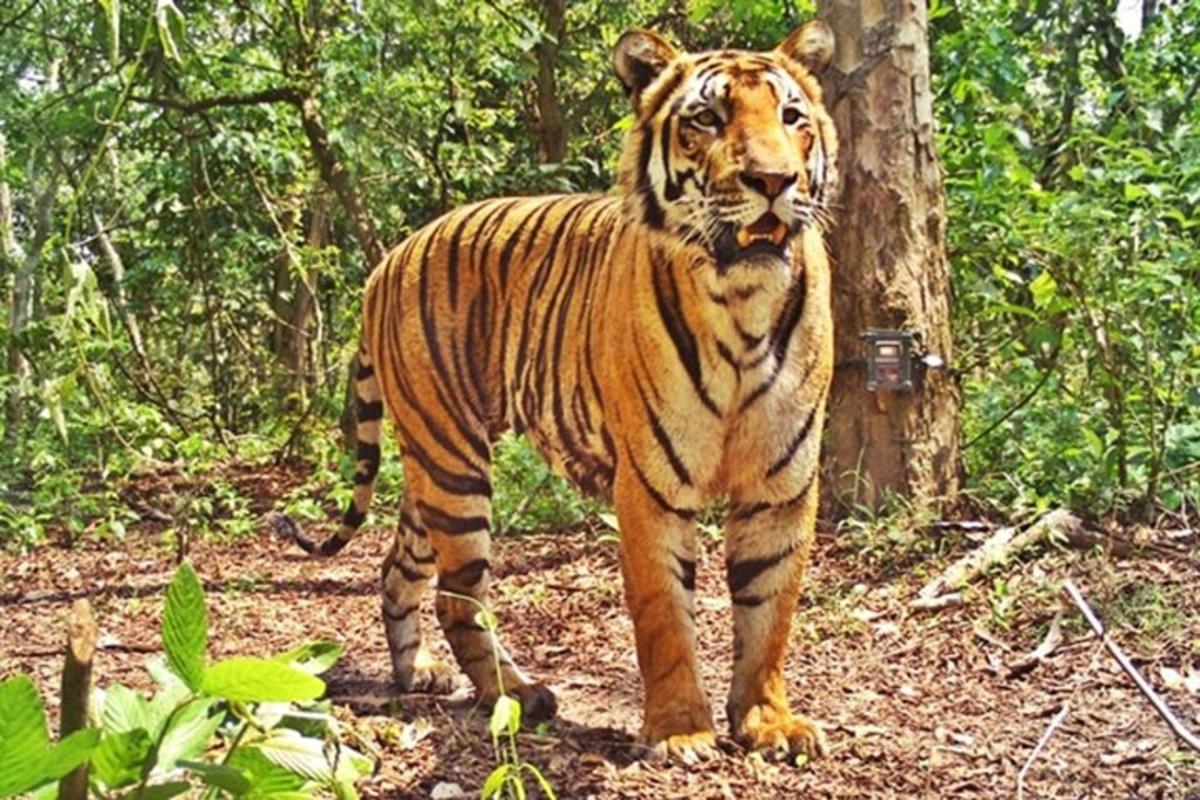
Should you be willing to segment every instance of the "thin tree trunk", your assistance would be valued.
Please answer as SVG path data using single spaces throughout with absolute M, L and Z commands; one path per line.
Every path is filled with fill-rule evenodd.
M 53 207 L 57 192 L 57 182 L 53 176 L 36 199 L 33 238 L 13 278 L 9 308 L 9 342 L 7 356 L 7 371 L 16 384 L 6 400 L 4 440 L 6 447 L 13 447 L 23 426 L 25 405 L 29 390 L 30 366 L 20 347 L 20 341 L 23 333 L 32 321 L 36 302 L 36 269 L 50 234 Z
M 310 338 L 314 335 L 310 329 L 318 310 L 315 301 L 314 278 L 301 263 L 293 276 L 292 296 L 281 356 L 289 372 L 290 378 L 290 393 L 300 409 L 306 404 L 309 387 Z M 319 185 L 314 192 L 310 214 L 306 244 L 310 251 L 317 251 L 325 246 L 328 223 L 328 200 Z
M 535 48 L 538 65 L 536 83 L 537 131 L 539 160 L 544 163 L 557 163 L 562 161 L 566 155 L 567 139 L 557 84 L 557 62 L 566 32 L 565 17 L 566 7 L 565 0 L 543 0 L 543 27 L 548 38 L 543 38 Z
M 149 372 L 149 366 L 138 321 L 129 307 L 125 287 L 125 273 L 123 261 L 113 242 L 109 236 L 99 215 L 93 212 L 92 219 L 96 234 L 96 240 L 112 275 L 113 302 L 130 338 L 131 343 L 140 367 L 145 371 Z
M 945 211 L 941 171 L 935 152 L 925 3 L 920 0 L 822 0 L 820 10 L 836 36 L 836 67 L 827 98 L 840 132 L 843 182 L 838 226 L 829 242 L 835 260 L 834 309 L 837 365 L 830 400 L 830 419 L 825 459 L 826 481 L 835 501 L 846 506 L 878 507 L 887 492 L 895 492 L 921 503 L 951 501 L 960 483 L 960 390 L 945 370 L 918 370 L 914 392 L 867 391 L 861 334 L 871 328 L 912 330 L 920 335 L 920 347 L 951 364 L 951 333 L 949 323 L 950 274 L 945 249 Z

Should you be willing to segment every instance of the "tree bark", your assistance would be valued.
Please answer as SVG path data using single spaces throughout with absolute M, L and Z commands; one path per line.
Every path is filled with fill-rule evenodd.
M 96 647 L 98 632 L 89 601 L 85 599 L 78 599 L 72 605 L 67 624 L 68 638 L 61 684 L 60 739 L 86 727 L 91 686 L 93 659 Z M 60 780 L 59 795 L 63 800 L 86 800 L 88 767 L 86 762 Z
M 920 336 L 919 348 L 951 364 L 952 342 L 949 321 L 950 277 L 945 248 L 945 212 L 941 170 L 935 153 L 926 12 L 924 0 L 822 0 L 820 10 L 836 36 L 835 68 L 827 85 L 827 102 L 839 128 L 843 182 L 838 224 L 829 241 L 835 264 L 833 305 L 836 333 L 836 367 L 830 400 L 830 418 L 824 465 L 829 498 L 842 508 L 879 507 L 888 493 L 897 493 L 920 503 L 946 504 L 954 499 L 960 482 L 960 390 L 946 370 L 917 368 L 913 392 L 867 391 L 862 333 L 871 328 L 910 330 Z
M 9 301 L 9 340 L 7 356 L 7 369 L 16 384 L 6 400 L 4 441 L 6 447 L 14 447 L 24 420 L 24 409 L 30 378 L 30 366 L 20 346 L 21 335 L 33 320 L 36 297 L 35 272 L 51 230 L 53 207 L 57 192 L 57 182 L 52 175 L 35 201 L 33 238 L 14 275 Z
M 536 80 L 536 92 L 538 156 L 541 163 L 559 163 L 565 158 L 567 147 L 566 133 L 557 84 L 557 62 L 566 32 L 565 18 L 566 8 L 565 0 L 544 0 L 542 10 L 542 20 L 546 36 L 535 47 L 538 69 Z

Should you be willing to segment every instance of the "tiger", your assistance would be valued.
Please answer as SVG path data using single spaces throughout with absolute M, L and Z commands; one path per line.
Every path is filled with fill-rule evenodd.
M 493 198 L 445 213 L 390 251 L 368 279 L 363 302 L 357 393 L 357 470 L 353 497 L 337 532 L 318 544 L 289 522 L 291 535 L 307 552 L 331 556 L 351 540 L 365 519 L 380 463 L 381 424 L 386 406 L 402 456 L 406 485 L 395 536 L 382 566 L 382 613 L 395 685 L 401 691 L 448 691 L 453 675 L 424 645 L 417 611 L 436 574 L 435 614 L 455 659 L 485 703 L 505 694 L 517 698 L 527 720 L 551 719 L 558 709 L 553 691 L 521 670 L 477 616 L 489 593 L 492 445 L 509 429 L 526 435 L 555 470 L 586 492 L 612 502 L 618 522 L 624 597 L 634 628 L 644 705 L 640 737 L 654 756 L 690 765 L 718 755 L 713 716 L 697 667 L 694 605 L 697 513 L 724 501 L 725 565 L 733 619 L 733 667 L 725 712 L 733 739 L 770 757 L 817 756 L 826 748 L 821 727 L 789 708 L 784 673 L 790 626 L 814 536 L 820 440 L 832 368 L 830 265 L 825 242 L 836 186 L 837 135 L 817 80 L 833 59 L 833 32 L 817 19 L 793 31 L 772 51 L 681 52 L 656 32 L 630 29 L 615 44 L 612 64 L 631 102 L 634 122 L 626 135 L 612 193 Z

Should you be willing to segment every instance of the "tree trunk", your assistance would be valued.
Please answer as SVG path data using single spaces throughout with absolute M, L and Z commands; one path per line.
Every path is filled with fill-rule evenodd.
M 78 599 L 73 603 L 67 622 L 68 641 L 65 653 L 65 661 L 61 679 L 60 739 L 85 728 L 87 724 L 94 655 L 99 634 L 89 601 L 85 599 Z M 60 780 L 59 795 L 62 800 L 86 800 L 88 767 L 86 762 Z
M 310 330 L 316 311 L 314 277 L 303 264 L 298 264 L 292 279 L 291 293 L 292 299 L 288 308 L 287 323 L 282 343 L 281 358 L 290 375 L 290 394 L 295 404 L 294 411 L 303 408 L 307 401 L 309 387 L 310 365 L 310 339 L 314 333 Z M 318 185 L 313 194 L 306 243 L 309 252 L 319 251 L 325 246 L 328 223 L 328 201 L 322 186 Z
M 558 91 L 556 74 L 558 57 L 566 31 L 565 20 L 566 5 L 564 0 L 543 0 L 542 19 L 545 35 L 535 48 L 538 67 L 536 82 L 537 132 L 539 161 L 543 163 L 559 163 L 566 156 L 567 140 Z
M 24 418 L 24 408 L 29 389 L 30 373 L 29 363 L 21 349 L 21 335 L 33 320 L 36 297 L 35 272 L 50 234 L 52 212 L 57 191 L 57 184 L 53 175 L 36 200 L 33 238 L 14 275 L 9 301 L 9 340 L 7 356 L 7 369 L 15 384 L 6 401 L 4 442 L 7 449 L 15 446 Z
M 921 503 L 946 504 L 955 498 L 960 478 L 960 390 L 946 370 L 914 367 L 914 391 L 867 391 L 863 333 L 871 328 L 909 330 L 920 336 L 917 349 L 951 363 L 952 342 L 949 321 L 950 277 L 945 248 L 945 212 L 941 170 L 935 153 L 926 12 L 924 0 L 821 0 L 821 12 L 836 34 L 835 70 L 827 88 L 827 102 L 839 128 L 843 182 L 838 225 L 829 241 L 835 262 L 833 307 L 836 331 L 836 367 L 830 400 L 830 421 L 824 461 L 830 499 L 844 508 L 879 507 L 889 491 Z

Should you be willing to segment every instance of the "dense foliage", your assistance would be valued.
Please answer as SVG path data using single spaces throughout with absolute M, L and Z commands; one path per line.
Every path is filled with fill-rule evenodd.
M 812 10 L 812 3 L 600 2 L 314 0 L 272 3 L 229 0 L 177 6 L 169 0 L 24 0 L 0 11 L 0 277 L 8 302 L 0 314 L 5 444 L 0 456 L 0 533 L 21 542 L 38 538 L 50 524 L 119 534 L 129 511 L 113 497 L 114 478 L 168 461 L 196 474 L 233 459 L 300 459 L 317 466 L 294 504 L 310 517 L 326 513 L 303 497 L 339 499 L 338 472 L 347 472 L 337 437 L 346 363 L 355 346 L 358 292 L 372 255 L 452 205 L 493 194 L 606 189 L 629 117 L 608 63 L 609 47 L 629 24 L 658 27 L 691 48 L 726 43 L 768 47 Z M 959 5 L 943 0 L 930 7 L 941 153 L 946 171 L 959 350 L 955 362 L 966 390 L 967 471 L 980 496 L 1011 506 L 1063 502 L 1095 511 L 1148 514 L 1197 502 L 1200 455 L 1200 118 L 1195 103 L 1200 70 L 1200 9 L 1188 2 L 1145 2 L 1145 30 L 1134 40 L 1117 28 L 1112 0 L 985 0 Z M 583 509 L 521 446 L 506 446 L 498 516 L 511 525 L 569 523 Z M 210 491 L 161 512 L 227 519 L 244 515 L 247 501 L 216 479 Z M 383 473 L 384 497 L 399 490 L 394 466 Z

